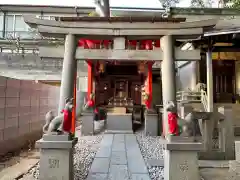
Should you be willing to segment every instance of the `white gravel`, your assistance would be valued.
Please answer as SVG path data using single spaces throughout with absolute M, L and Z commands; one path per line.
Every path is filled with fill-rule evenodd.
M 101 141 L 103 136 L 101 135 L 99 136 L 87 136 L 81 137 L 75 147 L 74 160 L 74 180 L 84 180 L 87 176 L 88 172 L 90 168 L 96 153 L 100 147 L 99 144 Z
M 78 137 L 78 142 L 75 146 L 74 155 L 74 180 L 84 180 L 87 176 L 89 170 L 95 155 L 100 146 L 99 145 L 100 141 L 101 142 L 103 136 L 102 135 L 92 136 L 83 136 L 77 135 Z M 29 172 L 20 180 L 27 180 L 31 179 L 34 180 L 39 179 L 39 164 L 36 165 L 36 166 L 29 170 Z M 78 131 L 77 134 L 79 134 Z
M 162 159 L 164 158 L 162 141 L 161 137 L 145 136 L 143 131 L 140 131 L 136 133 L 137 138 L 140 148 L 142 154 L 145 161 L 152 159 Z M 146 164 L 148 167 L 148 169 L 151 180 L 162 180 L 164 179 L 163 172 L 164 174 L 164 169 L 165 168 L 156 166 L 154 167 L 150 167 L 146 162 Z

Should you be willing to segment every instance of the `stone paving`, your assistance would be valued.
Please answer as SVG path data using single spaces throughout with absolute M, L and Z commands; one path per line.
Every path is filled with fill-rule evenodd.
M 100 145 L 100 148 L 95 157 L 88 175 L 87 180 L 131 180 L 150 180 L 149 174 L 143 158 L 135 135 L 133 134 L 105 134 Z

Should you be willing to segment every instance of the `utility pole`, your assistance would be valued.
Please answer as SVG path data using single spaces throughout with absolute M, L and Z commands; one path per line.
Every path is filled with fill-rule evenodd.
M 95 0 L 95 11 L 102 17 L 110 17 L 110 5 L 109 0 Z

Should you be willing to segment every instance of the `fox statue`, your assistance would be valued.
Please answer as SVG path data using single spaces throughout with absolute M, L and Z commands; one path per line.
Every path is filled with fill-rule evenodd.
M 72 111 L 74 106 L 73 105 L 73 98 L 69 99 L 68 97 L 65 101 L 65 106 L 63 110 L 60 115 L 56 116 L 55 117 L 52 111 L 50 111 L 48 112 L 45 117 L 46 122 L 44 126 L 43 127 L 43 133 L 48 134 L 54 134 L 69 133 L 71 128 Z
M 171 101 L 167 103 L 165 109 L 168 113 L 168 126 L 169 128 L 168 133 L 172 135 L 179 136 L 192 137 L 197 135 L 197 124 L 198 126 L 201 134 L 203 133 L 202 130 L 203 129 L 202 124 L 199 120 L 209 120 L 213 118 L 214 113 L 210 112 L 199 112 L 192 110 L 192 112 L 188 113 L 183 119 L 177 115 L 177 106 Z

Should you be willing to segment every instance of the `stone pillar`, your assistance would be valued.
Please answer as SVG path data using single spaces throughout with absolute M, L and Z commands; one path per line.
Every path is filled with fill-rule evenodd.
M 163 60 L 161 66 L 162 87 L 162 94 L 163 102 L 163 106 L 165 106 L 168 101 L 173 101 L 176 106 L 176 82 L 175 65 L 174 44 L 174 40 L 172 36 L 165 36 L 160 39 L 162 45 L 161 47 L 163 51 Z M 168 132 L 168 114 L 164 109 L 163 115 L 164 131 L 166 134 L 167 136 Z
M 197 61 L 195 61 L 191 62 L 191 64 L 192 68 L 191 66 L 192 70 L 191 81 L 191 90 L 194 90 L 198 82 L 198 81 L 197 77 L 198 79 L 197 74 Z
M 76 49 L 76 39 L 74 35 L 70 34 L 67 34 L 65 40 L 65 47 L 63 63 L 62 72 L 61 85 L 60 92 L 59 105 L 58 112 L 59 114 L 64 107 L 66 98 L 73 98 L 74 88 L 74 80 L 77 68 L 76 63 L 75 55 Z
M 123 37 L 115 37 L 114 40 L 113 44 L 114 43 L 113 45 L 114 49 L 126 50 L 125 49 L 125 38 Z
M 213 79 L 212 62 L 212 54 L 211 50 L 208 50 L 206 53 L 206 60 L 207 78 L 207 111 L 209 112 L 213 112 Z M 214 118 L 210 119 L 212 120 L 207 121 L 203 121 L 203 139 L 206 151 L 211 151 L 213 146 L 212 143 L 214 124 Z
M 220 120 L 219 125 L 219 141 L 220 151 L 224 152 L 225 154 L 225 159 L 228 160 L 233 160 L 235 156 L 234 148 L 234 140 L 235 140 L 233 123 L 232 120 L 233 118 L 232 107 L 220 107 L 219 106 L 218 111 L 224 118 L 225 119 Z
M 106 17 L 110 17 L 110 5 L 109 0 L 103 0 L 104 12 L 104 16 Z
M 236 76 L 235 74 L 236 78 L 236 94 L 240 95 L 240 61 L 235 61 L 235 68 Z
M 80 81 L 79 76 L 77 76 L 76 85 L 76 90 L 79 91 L 80 89 Z
M 212 59 L 212 54 L 211 50 L 208 50 L 206 53 L 206 61 L 207 77 L 207 102 L 208 104 L 207 103 L 208 112 L 213 112 L 213 76 Z

